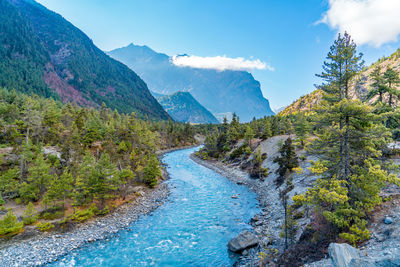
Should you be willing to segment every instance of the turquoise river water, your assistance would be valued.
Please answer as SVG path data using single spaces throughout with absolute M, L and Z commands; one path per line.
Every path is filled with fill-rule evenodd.
M 111 237 L 108 242 L 104 241 L 94 242 L 72 252 L 50 265 L 55 266 L 231 266 L 238 257 L 227 250 L 227 242 L 245 229 L 251 228 L 248 223 L 253 216 L 260 211 L 256 195 L 243 185 L 238 185 L 217 173 L 192 161 L 188 156 L 199 148 L 192 148 L 167 153 L 162 160 L 166 164 L 170 178 L 167 182 L 171 188 L 171 193 L 163 205 L 151 213 L 140 218 L 126 229 Z M 238 194 L 237 199 L 231 197 Z

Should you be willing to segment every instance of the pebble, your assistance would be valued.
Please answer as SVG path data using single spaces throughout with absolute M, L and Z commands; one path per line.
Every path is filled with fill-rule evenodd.
M 393 223 L 393 219 L 392 218 L 387 216 L 386 218 L 385 216 L 384 223 L 387 224 L 392 224 Z

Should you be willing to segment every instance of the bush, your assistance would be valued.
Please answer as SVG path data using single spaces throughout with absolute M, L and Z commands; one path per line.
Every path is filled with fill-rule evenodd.
M 17 234 L 21 231 L 23 226 L 23 222 L 18 222 L 16 217 L 13 213 L 11 209 L 10 209 L 6 215 L 1 221 L 0 219 L 0 237 L 7 236 L 11 236 Z
M 94 216 L 97 212 L 99 212 L 98 208 L 94 205 L 92 205 L 92 206 L 86 209 L 76 211 L 71 217 L 71 219 L 77 222 L 83 222 L 89 219 Z
M 232 152 L 230 155 L 230 159 L 232 160 L 241 157 L 242 155 L 246 155 L 247 156 L 251 154 L 251 150 L 248 144 L 243 144 L 245 145 L 242 145 L 233 151 Z
M 64 211 L 58 211 L 54 212 L 45 212 L 41 214 L 40 218 L 43 219 L 48 220 L 52 220 L 63 217 L 64 215 Z
M 101 210 L 96 210 L 98 211 L 94 213 L 97 215 L 102 216 L 108 214 L 110 211 L 109 207 L 107 205 L 105 208 Z
M 63 217 L 64 215 L 64 209 L 62 206 L 58 206 L 58 205 L 49 208 L 41 212 L 40 217 L 42 219 L 48 220 L 52 220 Z
M 39 216 L 37 215 L 33 205 L 31 202 L 27 205 L 27 207 L 23 214 L 23 221 L 24 225 L 28 225 L 32 224 L 36 222 Z
M 55 225 L 49 222 L 42 223 L 40 222 L 36 225 L 37 227 L 40 231 L 45 232 L 52 230 L 55 226 Z

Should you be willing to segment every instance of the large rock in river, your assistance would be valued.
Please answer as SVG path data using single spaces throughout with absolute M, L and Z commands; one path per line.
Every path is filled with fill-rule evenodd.
M 241 234 L 234 238 L 229 241 L 228 245 L 228 249 L 233 252 L 238 252 L 242 251 L 247 248 L 255 246 L 258 244 L 258 240 L 256 236 L 248 231 L 245 231 L 241 233 Z

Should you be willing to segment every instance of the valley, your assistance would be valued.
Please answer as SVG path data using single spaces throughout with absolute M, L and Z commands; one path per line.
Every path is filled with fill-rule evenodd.
M 311 4 L 306 1 L 279 2 L 211 1 L 200 2 L 102 1 L 95 4 L 91 1 L 0 0 L 0 266 L 294 266 L 315 267 L 400 266 L 400 47 L 400 29 L 396 23 L 400 5 L 397 1 L 359 0 L 334 0 Z

